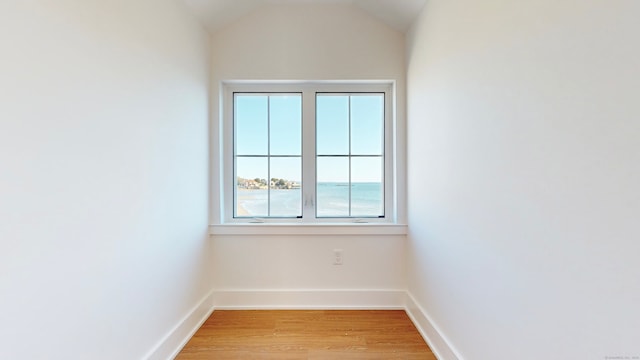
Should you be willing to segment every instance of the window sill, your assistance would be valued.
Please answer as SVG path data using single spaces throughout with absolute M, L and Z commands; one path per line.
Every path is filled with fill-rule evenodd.
M 209 234 L 213 236 L 224 235 L 361 235 L 374 236 L 407 235 L 407 225 L 392 224 L 354 223 L 345 223 L 337 224 L 333 223 L 319 224 L 272 224 L 256 223 L 244 224 L 231 224 L 209 225 Z

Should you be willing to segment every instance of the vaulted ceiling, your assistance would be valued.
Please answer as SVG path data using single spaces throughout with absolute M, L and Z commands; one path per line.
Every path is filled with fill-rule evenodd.
M 396 29 L 405 33 L 409 28 L 417 15 L 427 0 L 184 0 L 212 32 L 261 7 L 273 4 L 332 4 L 353 5 L 365 11 Z

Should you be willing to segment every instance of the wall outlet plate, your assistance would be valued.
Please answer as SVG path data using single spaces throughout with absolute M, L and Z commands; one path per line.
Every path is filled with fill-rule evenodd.
M 336 265 L 343 265 L 343 250 L 341 249 L 335 249 L 333 250 L 334 254 L 334 259 L 333 264 Z

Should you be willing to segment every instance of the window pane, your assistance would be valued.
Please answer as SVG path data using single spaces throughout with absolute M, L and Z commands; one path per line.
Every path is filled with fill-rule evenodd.
M 301 126 L 302 122 L 301 117 L 301 95 L 297 94 L 289 94 L 285 95 L 271 95 L 269 108 L 270 112 L 270 155 L 301 155 Z
M 295 217 L 302 216 L 301 174 L 301 157 L 285 157 L 285 158 L 271 157 L 271 175 L 270 184 L 271 188 L 270 195 L 270 216 L 285 217 Z
M 317 217 L 336 217 L 349 216 L 349 159 L 345 157 L 319 157 L 317 160 Z
M 351 154 L 356 155 L 382 155 L 384 140 L 383 133 L 384 119 L 384 94 L 364 94 L 362 95 L 355 95 L 351 96 Z
M 235 145 L 236 155 L 267 155 L 268 135 L 268 115 L 267 111 L 268 107 L 268 97 L 264 95 L 257 95 L 235 94 Z
M 352 182 L 351 187 L 351 216 L 359 217 L 384 216 L 384 210 L 383 167 L 383 161 L 382 157 L 353 157 L 351 165 Z
M 237 173 L 235 197 L 236 195 L 235 217 L 247 217 L 268 216 L 268 159 L 264 157 L 259 158 L 253 157 L 241 157 L 236 159 L 236 175 Z
M 316 137 L 317 155 L 349 155 L 349 97 L 344 95 L 318 95 L 316 103 Z

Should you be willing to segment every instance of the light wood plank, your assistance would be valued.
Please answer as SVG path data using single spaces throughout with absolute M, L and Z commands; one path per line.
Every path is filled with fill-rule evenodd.
M 305 359 L 309 360 L 332 359 L 350 360 L 355 359 L 413 359 L 437 360 L 404 311 L 351 311 L 329 310 L 278 310 L 276 311 L 215 311 L 202 326 L 176 358 L 178 360 L 227 359 Z

